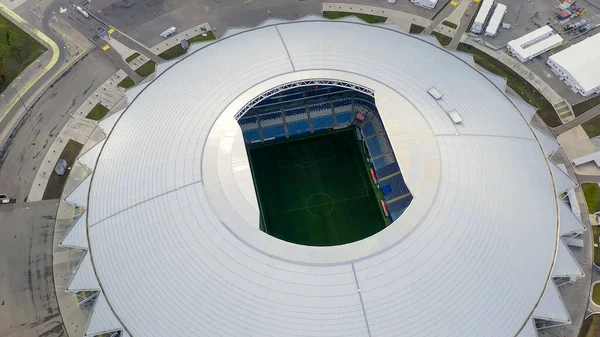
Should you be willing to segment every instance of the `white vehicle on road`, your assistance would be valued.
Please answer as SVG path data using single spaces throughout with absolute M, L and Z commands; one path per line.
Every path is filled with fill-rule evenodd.
M 10 198 L 5 194 L 0 194 L 0 204 L 6 204 L 10 203 Z
M 170 28 L 161 33 L 160 36 L 164 38 L 167 38 L 174 34 L 176 31 L 176 27 L 170 27 Z

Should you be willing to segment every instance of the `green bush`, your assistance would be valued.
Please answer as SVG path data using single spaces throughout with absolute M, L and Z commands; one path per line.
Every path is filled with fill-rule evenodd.
M 86 116 L 86 118 L 98 121 L 105 117 L 109 110 L 108 108 L 103 105 L 99 103 L 98 102 Z
M 127 89 L 135 85 L 135 82 L 128 76 L 122 80 L 118 85 L 120 87 Z
M 337 19 L 350 16 L 355 16 L 368 23 L 383 23 L 388 19 L 385 17 L 360 13 L 343 12 L 335 11 L 323 11 L 323 17 L 329 19 Z
M 139 75 L 143 77 L 146 77 L 154 72 L 155 70 L 156 63 L 154 61 L 150 60 L 149 61 L 145 63 L 136 70 L 136 73 Z
M 126 62 L 129 63 L 131 62 L 139 56 L 140 56 L 140 53 L 136 52 L 135 53 L 131 55 L 128 58 L 127 56 Z

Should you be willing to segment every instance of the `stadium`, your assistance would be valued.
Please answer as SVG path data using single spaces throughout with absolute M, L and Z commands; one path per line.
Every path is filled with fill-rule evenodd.
M 82 301 L 96 302 L 84 335 L 151 337 L 166 336 L 487 336 L 534 337 L 539 329 L 571 323 L 557 287 L 584 276 L 564 241 L 585 229 L 559 196 L 576 184 L 549 159 L 559 144 L 529 124 L 536 109 L 505 92 L 506 80 L 477 69 L 470 55 L 445 51 L 433 38 L 405 34 L 393 25 L 370 25 L 354 18 L 331 21 L 312 16 L 294 21 L 269 20 L 257 27 L 232 29 L 215 42 L 191 46 L 185 58 L 158 65 L 156 78 L 127 91 L 128 106 L 99 122 L 107 137 L 78 158 L 91 172 L 65 200 L 86 210 L 63 240 L 61 245 L 87 251 L 67 288 Z

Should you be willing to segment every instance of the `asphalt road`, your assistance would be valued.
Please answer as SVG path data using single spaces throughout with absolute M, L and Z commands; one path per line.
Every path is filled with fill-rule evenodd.
M 54 223 L 58 202 L 54 200 L 28 204 L 20 204 L 0 205 L 0 264 L 0 336 L 7 337 L 52 337 L 65 336 L 63 325 L 55 295 L 55 290 L 52 269 L 52 251 Z
M 30 114 L 19 129 L 16 135 L 12 140 L 4 161 L 0 167 L 0 193 L 17 198 L 17 203 L 22 203 L 29 192 L 37 170 L 41 163 L 49 146 L 74 112 L 86 99 L 93 92 L 105 81 L 118 70 L 111 59 L 107 58 L 101 49 L 96 49 L 81 61 L 52 88 L 48 90 L 31 110 Z
M 0 133 L 10 127 L 13 119 L 17 116 L 23 114 L 30 105 L 29 100 L 33 98 L 38 89 L 42 88 L 45 83 L 59 72 L 61 68 L 65 63 L 66 59 L 66 46 L 64 41 L 51 29 L 50 29 L 48 20 L 46 19 L 41 22 L 38 28 L 43 32 L 51 39 L 56 42 L 60 50 L 58 59 L 54 66 L 35 83 L 26 93 L 22 95 L 22 99 L 25 103 L 25 107 L 21 104 L 18 103 L 14 105 L 0 122 Z M 46 10 L 46 14 L 50 14 L 53 9 L 53 6 L 49 6 Z

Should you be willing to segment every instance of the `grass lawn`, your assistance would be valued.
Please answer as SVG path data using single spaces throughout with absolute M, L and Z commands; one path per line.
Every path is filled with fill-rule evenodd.
M 592 295 L 592 299 L 596 304 L 600 304 L 600 283 L 598 283 L 593 286 Z
M 135 53 L 126 58 L 126 62 L 129 63 L 131 62 L 139 56 L 140 56 L 140 53 L 136 52 Z
M 452 40 L 452 38 L 440 33 L 434 31 L 434 32 L 431 33 L 431 35 L 435 36 L 439 43 L 443 46 L 447 46 Z
M 600 136 L 600 116 L 596 116 L 581 125 L 582 127 L 590 138 L 597 137 L 595 136 Z
M 600 337 L 600 315 L 596 314 L 591 316 L 584 320 L 584 321 L 579 332 L 578 337 Z
M 419 34 L 426 28 L 418 25 L 412 24 L 411 25 L 409 29 L 409 33 L 412 34 Z
M 349 16 L 355 16 L 368 23 L 383 23 L 388 19 L 385 17 L 360 13 L 343 12 L 335 11 L 323 11 L 323 17 L 329 19 L 337 19 Z
M 600 105 L 600 95 L 591 98 L 579 103 L 572 106 L 575 116 L 578 116 L 595 107 L 599 105 Z
M 454 23 L 444 20 L 442 23 L 442 25 L 443 25 L 456 29 L 459 27 Z
M 47 49 L 32 37 L 19 28 L 0 14 L 0 92 L 2 92 L 14 81 L 24 69 Z
M 292 140 L 275 141 L 249 146 L 248 151 L 262 216 L 262 230 L 271 235 L 286 241 L 304 245 L 317 246 L 328 246 L 349 243 L 368 237 L 385 228 L 386 224 L 363 158 L 354 130 L 329 131 L 319 136 L 300 137 Z
M 154 61 L 150 60 L 149 61 L 145 63 L 136 70 L 136 73 L 139 75 L 143 77 L 146 77 L 154 72 L 155 70 L 156 63 Z
M 62 193 L 70 171 L 68 169 L 63 176 L 59 176 L 54 170 L 51 173 L 50 177 L 43 196 L 43 200 L 53 199 L 57 199 L 61 197 Z M 64 159 L 68 162 L 68 167 L 72 167 L 82 148 L 84 145 L 73 140 L 69 140 L 62 152 L 59 159 Z M 51 172 L 46 172 L 47 175 Z
M 555 127 L 562 124 L 551 103 L 528 82 L 511 69 L 499 61 L 479 50 L 467 44 L 459 43 L 457 50 L 473 54 L 475 62 L 487 70 L 493 73 L 507 78 L 507 85 L 521 96 L 521 98 L 533 106 L 538 108 L 537 113 L 548 126 Z
M 135 82 L 128 76 L 127 75 L 118 85 L 118 86 L 126 89 L 131 87 L 135 85 Z
M 162 59 L 169 60 L 179 57 L 185 54 L 186 50 L 181 47 L 181 44 L 176 44 L 178 45 L 174 46 L 160 54 L 159 55 Z M 206 36 L 198 35 L 187 40 L 190 44 L 194 43 L 199 42 L 214 40 L 215 36 L 213 32 L 209 31 Z
M 600 187 L 595 183 L 582 183 L 581 186 L 586 202 L 589 214 L 592 214 L 600 210 Z M 598 238 L 600 234 L 600 227 L 596 226 L 592 226 L 592 233 L 595 244 L 598 244 Z M 600 265 L 600 249 L 594 247 L 594 262 L 598 265 Z M 600 304 L 600 302 L 596 303 Z
M 98 121 L 105 117 L 109 110 L 110 109 L 106 108 L 103 104 L 97 103 L 94 107 L 88 114 L 86 118 Z

